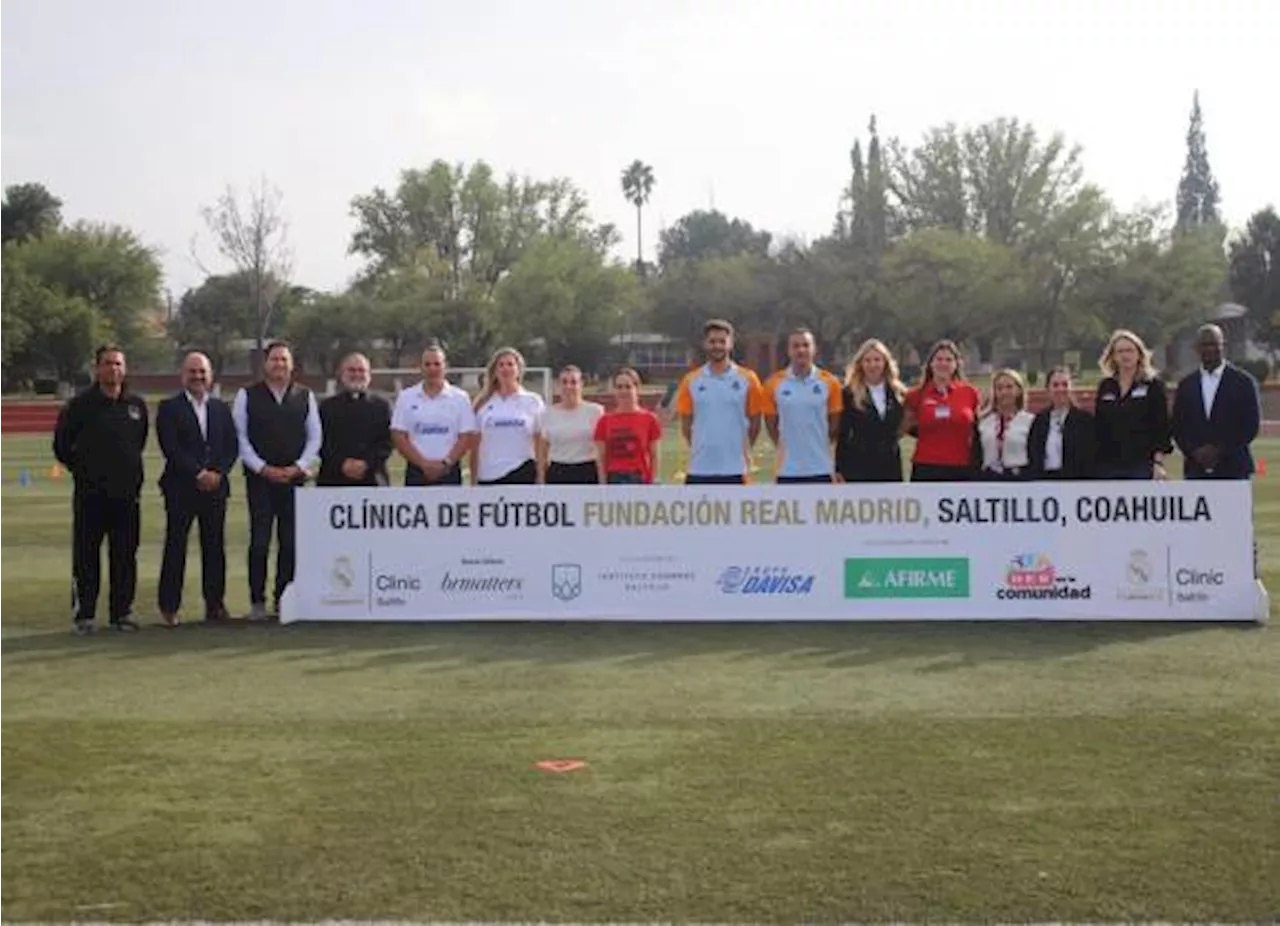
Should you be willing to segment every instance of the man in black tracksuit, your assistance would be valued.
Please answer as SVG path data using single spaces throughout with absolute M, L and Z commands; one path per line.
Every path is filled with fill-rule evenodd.
M 324 487 L 367 487 L 388 485 L 387 462 L 391 452 L 390 420 L 392 411 L 386 400 L 369 392 L 371 373 L 369 361 L 362 353 L 352 353 L 342 360 L 340 372 L 342 391 L 320 403 L 319 409 L 323 434 L 317 485 Z
M 321 445 L 321 427 L 316 399 L 309 389 L 293 382 L 293 359 L 290 347 L 281 341 L 267 345 L 263 380 L 237 392 L 232 412 L 239 440 L 240 458 L 244 465 L 250 521 L 250 541 L 248 559 L 251 620 L 267 620 L 266 591 L 268 554 L 274 525 L 277 542 L 274 601 L 276 608 L 286 587 L 293 581 L 296 561 L 295 540 L 295 491 L 308 479 Z
M 139 629 L 131 614 L 136 587 L 136 561 L 140 524 L 139 496 L 143 480 L 143 452 L 149 433 L 146 402 L 125 387 L 126 359 L 122 349 L 105 345 L 95 353 L 96 383 L 70 400 L 60 412 L 54 435 L 54 454 L 73 476 L 73 617 L 78 634 L 94 632 L 96 607 L 100 584 L 100 551 L 105 536 L 109 550 L 109 617 L 112 628 L 125 632 Z

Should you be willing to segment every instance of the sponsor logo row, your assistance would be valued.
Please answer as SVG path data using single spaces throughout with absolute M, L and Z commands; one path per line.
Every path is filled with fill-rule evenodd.
M 1218 568 L 1170 564 L 1167 547 L 1160 558 L 1145 549 L 1132 550 L 1119 570 L 1118 582 L 1099 589 L 1056 563 L 1045 553 L 1020 553 L 1009 558 L 1000 582 L 989 591 L 998 603 L 1042 600 L 1069 601 L 1112 598 L 1123 601 L 1211 602 L 1215 591 L 1226 584 L 1226 574 Z M 326 604 L 401 607 L 420 595 L 451 600 L 518 601 L 535 589 L 534 583 L 498 558 L 464 558 L 435 579 L 387 570 L 364 578 L 351 556 L 337 556 L 329 569 Z M 968 599 L 974 596 L 971 560 L 965 557 L 851 557 L 843 560 L 843 597 L 847 600 L 922 599 Z M 614 567 L 585 572 L 581 563 L 553 564 L 546 580 L 552 598 L 567 603 L 580 599 L 588 582 L 629 594 L 662 594 L 695 585 L 700 578 L 697 571 L 678 562 L 675 556 L 631 557 Z M 779 597 L 804 599 L 818 587 L 820 577 L 815 571 L 778 564 L 729 565 L 715 573 L 714 586 L 721 595 L 745 598 Z

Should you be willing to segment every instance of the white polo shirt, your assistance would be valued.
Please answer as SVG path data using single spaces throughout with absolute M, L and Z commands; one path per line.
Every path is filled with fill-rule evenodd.
M 390 429 L 406 433 L 417 451 L 428 461 L 443 460 L 462 434 L 477 432 L 477 425 L 469 395 L 463 390 L 451 384 L 445 384 L 442 390 L 433 396 L 426 393 L 423 382 L 401 391 L 396 400 L 391 419 Z
M 508 397 L 496 393 L 478 408 L 476 416 L 480 437 L 478 452 L 477 479 L 486 482 L 496 480 L 510 473 L 535 457 L 534 440 L 540 429 L 545 406 L 543 399 L 534 393 L 521 389 Z

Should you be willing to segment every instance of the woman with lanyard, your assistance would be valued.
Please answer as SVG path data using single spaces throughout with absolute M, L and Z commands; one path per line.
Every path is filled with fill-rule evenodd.
M 886 346 L 876 338 L 864 342 L 855 353 L 847 371 L 836 451 L 836 470 L 843 482 L 899 482 L 903 480 L 900 440 L 904 413 L 903 402 L 905 391 L 899 377 L 898 366 Z
M 1098 385 L 1095 399 L 1096 475 L 1102 479 L 1165 479 L 1164 455 L 1171 452 L 1169 412 L 1165 389 L 1152 364 L 1151 353 L 1139 337 L 1131 331 L 1121 329 L 1113 333 L 1099 362 L 1105 377 Z
M 1059 366 L 1050 372 L 1047 382 L 1050 405 L 1035 416 L 1028 439 L 1030 478 L 1041 480 L 1078 480 L 1092 478 L 1094 462 L 1095 424 L 1091 414 L 1075 406 L 1072 396 L 1072 379 L 1070 369 Z
M 547 484 L 598 484 L 599 478 L 596 459 L 595 428 L 605 410 L 599 404 L 583 401 L 583 372 L 576 366 L 568 365 L 559 374 L 560 400 L 544 412 L 537 444 L 538 481 Z
M 639 400 L 641 380 L 639 374 L 631 368 L 623 368 L 614 375 L 615 406 L 598 421 L 595 432 L 598 464 L 598 479 L 601 484 L 622 485 L 652 484 L 658 469 L 662 425 L 657 415 L 641 406 Z
M 979 391 L 963 379 L 963 366 L 957 346 L 951 340 L 943 340 L 934 345 L 927 355 L 921 384 L 908 392 L 904 400 L 905 411 L 904 429 L 917 434 L 917 442 L 912 462 L 911 482 L 969 481 L 973 474 L 972 457 L 977 413 L 980 403 Z
M 1029 478 L 1028 444 L 1031 427 L 1035 417 L 1025 410 L 1025 385 L 1017 371 L 1006 369 L 998 372 L 993 376 L 989 408 L 979 417 L 975 447 L 975 460 L 980 462 L 980 477 L 989 481 L 1014 481 Z
M 470 456 L 471 482 L 480 485 L 536 484 L 537 479 L 535 441 L 540 429 L 545 403 L 539 396 L 524 389 L 522 383 L 525 367 L 523 356 L 513 348 L 502 348 L 496 352 L 487 367 L 485 388 L 475 404 L 478 429 L 478 441 Z

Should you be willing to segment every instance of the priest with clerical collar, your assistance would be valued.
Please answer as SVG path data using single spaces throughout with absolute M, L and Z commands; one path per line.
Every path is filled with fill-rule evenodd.
M 323 438 L 320 454 L 319 486 L 340 487 L 387 485 L 387 461 L 391 452 L 391 410 L 388 402 L 380 396 L 370 393 L 371 375 L 370 361 L 363 354 L 353 353 L 343 359 L 340 369 L 341 391 L 319 404 Z

